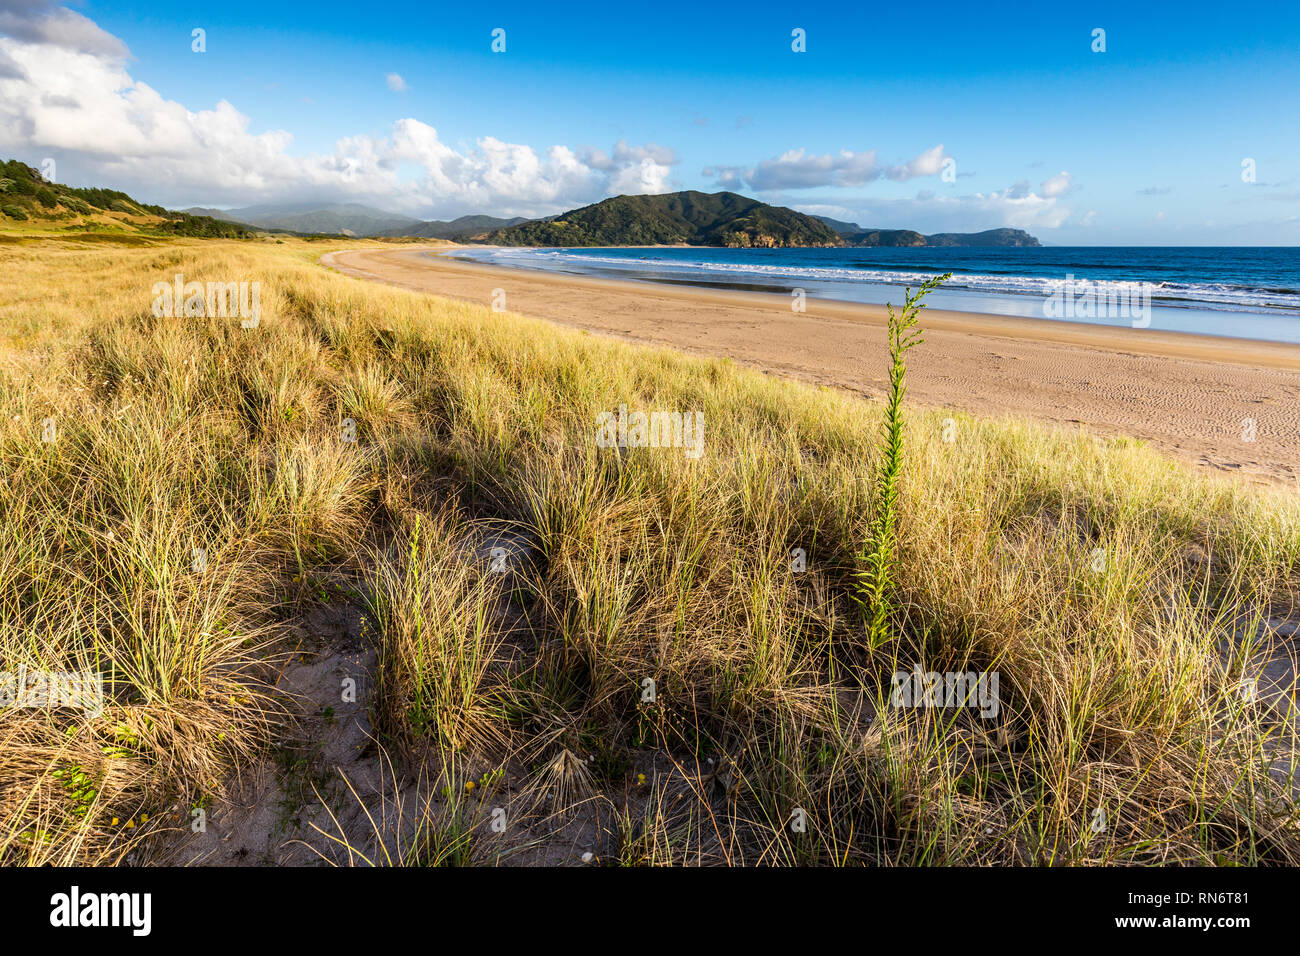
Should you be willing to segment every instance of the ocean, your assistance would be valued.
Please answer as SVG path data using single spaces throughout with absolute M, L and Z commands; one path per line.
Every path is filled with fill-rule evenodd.
M 503 266 L 591 276 L 788 294 L 801 288 L 807 297 L 877 304 L 902 302 L 904 288 L 946 271 L 954 277 L 927 300 L 932 307 L 999 315 L 1046 318 L 1300 344 L 1300 247 L 1059 247 L 1013 248 L 983 247 L 731 249 L 706 247 L 534 249 L 484 246 L 457 250 L 453 256 Z M 1138 297 L 1145 289 L 1150 308 L 1140 310 Z

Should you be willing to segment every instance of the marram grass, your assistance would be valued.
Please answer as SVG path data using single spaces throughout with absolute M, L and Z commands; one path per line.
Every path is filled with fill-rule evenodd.
M 114 250 L 54 240 L 0 245 L 0 666 L 106 673 L 112 693 L 102 716 L 28 708 L 0 710 L 0 858 L 9 863 L 148 861 L 166 845 L 175 815 L 207 799 L 290 731 L 295 707 L 274 689 L 289 630 L 316 602 L 313 575 L 349 576 L 380 658 L 370 712 L 391 751 L 435 780 L 471 759 L 496 765 L 524 792 L 541 793 L 565 753 L 592 758 L 582 800 L 614 804 L 607 862 L 670 864 L 1295 864 L 1300 858 L 1290 778 L 1295 732 L 1289 708 L 1239 692 L 1253 670 L 1246 640 L 1266 651 L 1295 605 L 1300 516 L 1294 493 L 1205 478 L 1134 443 L 899 405 L 908 454 L 897 458 L 886 643 L 874 642 L 855 602 L 859 553 L 878 525 L 881 407 L 840 393 L 768 378 L 719 362 L 614 342 L 476 306 L 362 283 L 318 266 L 321 243 L 184 241 Z M 595 447 L 596 414 L 617 406 L 702 412 L 708 427 L 699 461 L 672 449 Z M 153 317 L 149 288 L 180 271 L 190 281 L 261 281 L 262 323 L 253 331 L 230 319 Z M 914 670 L 999 674 L 999 714 L 990 721 L 975 710 L 893 706 L 891 677 Z M 413 846 L 357 859 L 482 861 L 503 858 L 484 830 L 442 806 Z M 667 776 L 636 779 L 648 753 L 695 781 L 683 801 Z M 493 577 L 485 548 L 512 541 L 510 574 Z M 358 441 L 339 438 L 350 418 Z

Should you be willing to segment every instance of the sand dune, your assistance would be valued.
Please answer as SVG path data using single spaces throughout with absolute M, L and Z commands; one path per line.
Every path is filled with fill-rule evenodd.
M 1134 436 L 1200 467 L 1237 473 L 1270 483 L 1295 481 L 1300 467 L 1300 347 L 1157 331 L 1011 318 L 927 309 L 922 319 L 927 341 L 909 357 L 909 394 L 912 402 L 980 415 L 1014 414 L 1103 434 Z M 724 356 L 761 370 L 877 397 L 886 385 L 885 310 L 880 307 L 809 299 L 807 313 L 792 313 L 787 297 L 563 276 L 485 266 L 430 254 L 448 250 L 446 246 L 333 252 L 321 261 L 347 274 L 415 290 L 488 304 L 495 288 L 506 290 L 508 310 L 583 329 L 695 353 Z M 1254 442 L 1243 440 L 1246 419 L 1254 420 Z

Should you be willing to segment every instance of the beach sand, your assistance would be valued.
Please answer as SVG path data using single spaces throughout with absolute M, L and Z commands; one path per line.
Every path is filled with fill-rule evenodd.
M 921 319 L 926 341 L 908 356 L 909 402 L 982 416 L 1014 415 L 1109 436 L 1129 435 L 1202 468 L 1234 473 L 1269 484 L 1294 482 L 1300 472 L 1300 346 L 1164 332 L 926 309 Z M 494 289 L 505 289 L 507 310 L 637 342 L 668 346 L 688 353 L 724 356 L 763 371 L 880 398 L 888 384 L 884 307 L 808 299 L 806 313 L 792 313 L 789 296 L 587 278 L 491 267 L 430 254 L 449 250 L 442 246 L 331 252 L 321 262 L 346 274 L 423 292 L 489 305 Z M 1244 420 L 1254 420 L 1255 441 L 1243 441 Z

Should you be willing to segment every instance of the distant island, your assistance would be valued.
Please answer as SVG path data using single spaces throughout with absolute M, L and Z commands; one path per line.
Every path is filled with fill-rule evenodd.
M 816 217 L 837 231 L 849 246 L 872 247 L 946 247 L 961 246 L 1040 247 L 1037 239 L 1023 230 L 1008 228 L 997 228 L 974 233 L 943 233 L 926 235 L 910 230 L 869 230 L 852 223 L 841 222 L 823 217 Z
M 658 195 L 618 196 L 552 217 L 494 229 L 475 239 L 495 245 L 560 247 L 690 245 L 748 248 L 875 246 L 1040 246 L 1037 239 L 1022 230 L 1000 228 L 972 234 L 946 233 L 927 236 L 910 230 L 872 230 L 850 223 L 802 213 L 730 192 L 708 193 L 685 191 Z

